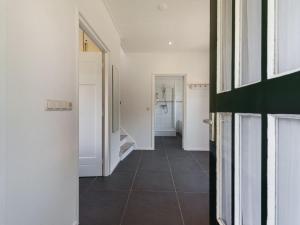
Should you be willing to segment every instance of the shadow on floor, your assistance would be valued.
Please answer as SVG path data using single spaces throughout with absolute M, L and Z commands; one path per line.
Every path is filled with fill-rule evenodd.
M 209 225 L 209 152 L 189 152 L 181 150 L 182 142 L 181 137 L 156 137 L 156 151 L 134 151 L 123 161 L 119 165 L 110 177 L 84 178 L 80 178 L 80 225 Z

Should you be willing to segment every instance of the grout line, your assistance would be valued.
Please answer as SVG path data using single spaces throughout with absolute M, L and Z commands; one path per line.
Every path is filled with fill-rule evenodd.
M 133 191 L 133 188 L 138 172 L 141 162 L 143 153 L 141 150 L 141 154 L 139 158 L 139 159 L 135 172 L 134 177 L 133 177 L 129 192 L 128 191 L 128 196 L 124 207 L 122 215 L 120 221 L 120 225 L 122 225 L 124 221 L 126 213 L 129 203 L 130 198 Z
M 166 156 L 170 171 L 173 185 L 175 192 L 176 198 L 178 205 L 178 206 L 180 213 L 182 224 L 185 225 L 185 223 L 183 215 L 182 208 L 180 202 L 179 197 L 175 183 L 172 169 L 171 165 L 167 151 L 165 151 Z M 163 142 L 163 146 L 164 148 L 164 144 Z
M 188 156 L 195 161 L 199 166 L 201 169 L 202 170 L 206 173 L 204 174 L 209 176 L 209 170 L 206 170 L 201 164 L 198 159 L 196 159 L 194 154 L 195 153 L 191 152 L 194 157 Z

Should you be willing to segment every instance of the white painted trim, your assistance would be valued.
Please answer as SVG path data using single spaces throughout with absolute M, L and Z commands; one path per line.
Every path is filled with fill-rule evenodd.
M 119 157 L 119 159 L 118 162 L 114 165 L 109 165 L 111 166 L 110 168 L 111 170 L 110 169 L 110 174 L 106 176 L 108 176 L 111 175 L 117 167 L 121 161 Z
M 126 139 L 129 139 L 131 143 L 132 141 L 135 145 L 135 149 L 136 147 L 136 142 L 132 137 L 124 128 L 120 128 L 120 133 L 128 136 L 127 137 Z
M 104 43 L 95 30 L 88 22 L 83 15 L 79 11 L 79 25 L 82 30 L 87 33 L 87 34 L 95 43 L 101 50 L 105 52 L 105 53 L 110 52 L 110 50 L 105 43 Z
M 272 79 L 288 75 L 295 73 L 300 71 L 300 67 L 299 69 L 290 70 L 286 72 L 275 74 L 268 75 L 268 79 Z
M 137 145 L 136 150 L 141 151 L 155 151 L 157 150 L 151 147 L 138 147 Z
M 199 148 L 191 147 L 187 147 L 183 149 L 186 151 L 195 151 L 204 152 L 208 152 L 211 150 L 204 148 Z
M 122 155 L 120 155 L 120 161 L 124 161 L 122 160 L 126 159 L 127 156 L 131 154 L 134 150 L 134 146 L 133 146 Z
M 221 170 L 222 166 L 222 158 L 221 141 L 222 141 L 220 137 L 222 137 L 222 133 L 221 124 L 223 121 L 223 116 L 226 115 L 230 115 L 232 121 L 232 113 L 217 113 L 217 140 L 216 144 L 217 150 L 216 165 L 217 185 L 217 218 L 216 218 L 220 225 L 226 225 L 221 217 L 222 196 L 221 194 L 222 192 L 222 174 Z M 234 219 L 233 217 L 232 220 Z
M 277 176 L 278 154 L 278 121 L 281 119 L 291 119 L 300 120 L 300 115 L 284 114 L 269 114 L 268 117 L 268 208 L 268 212 L 267 225 L 277 225 L 277 213 L 278 207 L 276 193 L 277 195 Z
M 219 224 L 220 225 L 226 225 L 224 221 L 220 218 L 218 218 L 217 221 Z
M 277 38 L 278 30 L 278 0 L 268 0 L 268 67 L 268 79 L 272 79 L 292 74 L 300 71 L 300 68 L 295 69 L 280 73 L 278 73 L 279 60 L 278 56 L 279 52 L 278 45 L 278 36 Z
M 220 149 L 221 143 L 221 139 L 222 135 L 220 127 L 221 125 L 221 120 L 222 118 L 221 113 L 217 113 L 217 132 L 216 153 L 216 176 L 217 180 L 216 185 L 217 185 L 216 192 L 216 199 L 217 205 L 216 203 L 217 210 L 216 208 L 217 214 L 217 220 L 222 222 L 221 218 L 220 220 L 221 214 L 221 207 L 222 203 L 221 198 L 221 181 L 222 183 L 221 176 L 221 167 L 220 159 L 222 158 L 221 151 L 221 147 Z
M 276 139 L 277 121 L 276 117 L 272 115 L 268 115 L 268 160 L 267 164 L 268 178 L 268 186 L 267 184 L 268 190 L 268 212 L 267 225 L 275 225 L 276 223 L 276 151 Z
M 178 77 L 183 78 L 183 90 L 184 94 L 183 99 L 184 99 L 183 110 L 183 123 L 182 127 L 183 131 L 182 138 L 182 146 L 184 150 L 186 143 L 186 131 L 187 111 L 187 73 L 175 73 L 170 74 L 158 73 L 152 73 L 152 78 L 151 101 L 151 128 L 151 139 L 152 141 L 150 150 L 151 149 L 155 149 L 155 101 L 156 98 L 155 93 L 155 78 L 158 77 Z
M 222 41 L 221 34 L 221 14 L 222 4 L 222 0 L 218 0 L 217 3 L 217 93 L 220 93 L 221 87 L 221 39 Z
M 155 136 L 176 136 L 177 132 L 176 130 L 162 130 L 158 131 L 155 131 Z
M 235 199 L 234 197 L 235 207 L 234 209 L 235 213 L 234 212 L 235 217 L 234 220 L 236 225 L 241 225 L 242 223 L 241 200 L 241 188 L 240 190 L 241 184 L 241 175 L 240 171 L 241 167 L 241 150 L 242 152 L 241 145 L 241 121 L 242 117 L 246 116 L 257 117 L 261 119 L 261 114 L 241 113 L 236 113 L 235 116 L 235 167 L 235 174 L 234 172 L 235 180 L 234 184 L 235 186 L 235 194 L 234 192 Z
M 79 27 L 85 32 L 88 34 L 88 35 L 102 51 L 105 58 L 105 65 L 101 65 L 105 67 L 105 73 L 102 81 L 104 89 L 102 93 L 103 95 L 103 101 L 104 105 L 103 114 L 104 115 L 103 124 L 102 124 L 104 132 L 102 140 L 103 144 L 103 157 L 102 155 L 103 166 L 102 170 L 103 172 L 103 176 L 109 176 L 111 171 L 110 158 L 111 158 L 110 153 L 110 134 L 111 136 L 110 128 L 109 103 L 109 90 L 110 58 L 110 50 L 107 46 L 98 35 L 97 33 L 80 12 L 78 12 L 79 18 L 79 26 L 77 29 L 79 31 Z M 80 49 L 76 45 L 77 53 L 79 58 Z M 77 93 L 77 101 L 78 99 L 79 93 Z M 77 73 L 79 77 L 79 70 Z M 78 85 L 76 89 L 79 89 Z M 79 121 L 79 115 L 78 118 Z
M 235 72 L 234 70 L 235 78 L 235 88 L 240 87 L 241 73 L 241 67 L 242 69 L 241 60 L 241 49 L 242 37 L 241 26 L 242 22 L 241 9 L 241 0 L 236 0 L 235 3 L 235 60 Z
M 276 50 L 275 49 L 277 44 L 276 37 L 276 24 L 277 24 L 275 20 L 276 20 L 276 0 L 268 0 L 268 66 L 267 64 L 268 72 L 268 78 L 270 78 L 274 76 L 275 72 L 276 58 L 275 60 L 276 52 L 275 54 Z
M 242 57 L 242 43 L 243 39 L 242 24 L 243 20 L 242 13 L 242 0 L 236 0 L 235 3 L 235 52 L 235 72 L 234 70 L 235 76 L 234 81 L 236 89 L 252 85 L 261 82 L 261 75 L 259 80 L 245 84 L 241 84 L 242 69 L 242 65 L 241 61 Z
M 241 120 L 241 116 L 238 114 L 236 114 L 235 117 L 235 166 L 235 174 L 234 172 L 235 180 L 234 184 L 235 186 L 235 191 L 234 195 L 235 209 L 234 207 L 235 213 L 234 224 L 240 224 L 241 219 L 241 215 L 240 204 L 241 204 L 240 199 L 240 187 L 241 183 L 240 178 L 240 154 L 241 144 L 240 146 L 241 126 L 240 124 Z
M 221 90 L 223 79 L 221 75 L 222 73 L 221 65 L 222 59 L 222 20 L 221 16 L 222 8 L 223 4 L 222 4 L 224 0 L 218 0 L 217 5 L 217 92 L 218 94 L 228 92 L 232 90 L 232 87 L 227 90 Z
M 76 172 L 76 176 L 79 178 L 79 165 L 80 165 L 79 158 L 79 63 L 80 51 L 78 47 L 79 41 L 80 43 L 79 36 L 79 25 L 80 21 L 79 16 L 79 9 L 77 5 L 75 8 L 75 21 L 74 21 L 76 37 L 75 46 L 74 46 L 76 50 L 75 53 L 76 55 L 75 82 L 74 86 L 76 87 L 75 96 L 74 110 L 75 112 L 75 119 L 74 123 L 77 125 L 75 126 L 77 131 L 75 140 L 76 140 L 76 150 L 75 156 L 77 160 L 77 164 L 76 169 L 78 170 L 74 172 Z M 76 185 L 76 197 L 75 195 L 76 201 L 75 216 L 77 221 L 79 221 L 79 179 L 78 179 L 77 178 Z

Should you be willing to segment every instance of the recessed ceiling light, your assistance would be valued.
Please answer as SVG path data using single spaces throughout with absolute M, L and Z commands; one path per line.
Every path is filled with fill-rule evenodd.
M 168 43 L 170 46 L 174 44 L 172 43 L 174 42 L 170 41 Z
M 164 11 L 168 9 L 168 4 L 166 3 L 162 3 L 158 5 L 158 9 L 161 11 Z

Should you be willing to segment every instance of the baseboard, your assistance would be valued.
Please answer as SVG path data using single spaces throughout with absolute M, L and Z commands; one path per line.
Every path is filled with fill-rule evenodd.
M 155 136 L 176 136 L 176 130 L 168 130 L 166 131 L 155 131 Z
M 210 150 L 209 149 L 201 148 L 195 148 L 185 147 L 184 150 L 187 151 L 196 151 L 205 152 L 209 152 Z
M 134 150 L 134 146 L 133 145 L 130 149 L 121 156 L 120 157 L 120 161 L 124 161 L 122 160 L 126 159 L 127 156 L 131 154 Z
M 114 171 L 117 167 L 121 161 L 119 159 L 118 163 L 117 163 L 114 165 L 112 165 L 114 166 L 110 168 L 110 174 L 107 176 L 110 176 Z
M 147 151 L 151 151 L 156 150 L 151 147 L 136 147 L 135 150 Z

